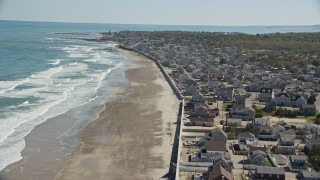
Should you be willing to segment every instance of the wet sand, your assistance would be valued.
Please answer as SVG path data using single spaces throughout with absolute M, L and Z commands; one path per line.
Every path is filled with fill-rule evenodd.
M 81 144 L 74 153 L 67 166 L 57 175 L 55 179 L 153 179 L 159 179 L 167 174 L 169 170 L 170 161 L 178 111 L 179 102 L 160 72 L 153 62 L 133 52 L 120 50 L 132 62 L 127 69 L 126 76 L 131 84 L 127 89 L 123 89 L 118 97 L 107 103 L 105 111 L 102 112 L 99 119 L 91 123 L 86 127 L 81 136 Z M 128 93 L 125 97 L 121 95 Z
M 169 169 L 172 147 L 176 126 L 179 102 L 161 73 L 153 62 L 133 52 L 118 50 L 129 59 L 125 66 L 126 71 L 125 73 L 130 85 L 116 84 L 112 85 L 116 87 L 121 87 L 113 97 L 106 104 L 105 110 L 101 113 L 98 119 L 88 124 L 83 130 L 78 138 L 71 141 L 80 144 L 74 148 L 68 149 L 61 149 L 60 138 L 77 122 L 77 118 L 68 113 L 54 118 L 36 127 L 26 138 L 26 147 L 22 152 L 23 159 L 7 167 L 0 175 L 0 180 L 15 179 L 31 179 L 35 180 L 40 179 L 159 179 L 167 174 Z M 122 77 L 121 73 L 113 73 L 112 78 Z M 91 111 L 100 111 L 101 107 L 97 107 Z M 11 171 L 8 173 L 4 171 Z
M 95 106 L 88 111 L 80 112 L 79 108 L 76 108 L 68 112 L 49 119 L 44 123 L 37 125 L 25 138 L 25 148 L 21 151 L 22 158 L 21 160 L 10 165 L 1 171 L 0 176 L 0 180 L 20 180 L 31 179 L 35 180 L 42 179 L 53 179 L 62 168 L 67 165 L 68 160 L 72 157 L 72 153 L 79 143 L 79 135 L 89 122 L 97 118 L 97 115 L 103 110 L 105 105 Z M 103 93 L 112 95 L 120 87 L 127 87 L 127 82 L 125 79 L 125 67 L 121 66 L 110 73 L 106 80 L 109 86 Z

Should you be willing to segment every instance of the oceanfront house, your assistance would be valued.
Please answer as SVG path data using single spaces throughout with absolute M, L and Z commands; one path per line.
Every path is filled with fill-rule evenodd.
M 188 86 L 186 86 L 186 90 L 185 91 L 184 96 L 190 96 L 194 95 L 198 90 L 199 92 L 199 86 L 198 88 L 197 84 L 192 84 Z
M 232 173 L 231 173 L 221 166 L 220 166 L 215 169 L 213 169 L 213 166 L 209 166 L 207 174 L 208 174 L 207 180 L 234 180 L 233 175 Z
M 312 116 L 316 115 L 316 106 L 313 104 L 304 104 L 306 105 L 301 105 L 299 109 L 299 114 L 303 116 Z
M 320 172 L 310 172 L 306 170 L 301 170 L 299 174 L 301 180 L 320 180 Z
M 275 167 L 270 167 L 260 166 L 256 168 L 255 177 L 255 179 L 262 180 L 285 180 L 285 171 L 283 169 Z
M 266 125 L 270 125 L 270 119 L 266 118 L 255 118 L 254 121 L 254 125 L 257 126 Z
M 198 102 L 193 104 L 193 109 L 191 109 L 192 113 L 195 113 L 195 110 L 202 107 L 203 108 L 207 109 L 208 111 L 210 108 L 211 107 L 207 104 L 206 100 L 205 102 Z
M 195 104 L 200 104 L 198 103 L 202 104 L 205 103 L 205 98 L 201 92 L 199 91 L 198 91 L 192 96 L 192 100 L 191 98 L 190 102 L 187 103 L 187 107 L 191 108 L 192 109 L 194 108 Z
M 260 90 L 260 94 L 258 96 L 258 100 L 261 102 L 266 102 L 274 98 L 274 96 L 273 89 L 271 88 L 261 88 Z
M 207 141 L 205 147 L 206 148 L 201 149 L 201 151 L 197 159 L 193 159 L 192 161 L 205 162 L 210 162 L 214 160 L 215 158 L 216 157 L 221 155 L 221 156 L 225 155 L 225 154 L 227 150 L 226 146 L 226 142 L 220 141 Z
M 267 161 L 268 161 L 268 159 L 267 155 L 264 151 L 258 150 L 254 150 L 256 151 L 252 151 L 248 156 L 248 161 L 250 164 L 254 164 L 262 166 L 265 166 Z
M 219 111 L 218 109 L 210 109 L 209 106 L 205 105 L 204 104 L 204 103 L 200 104 L 195 104 L 193 111 L 193 112 L 190 114 L 194 116 L 205 117 L 216 117 L 218 115 Z
M 197 91 L 192 97 L 191 102 L 205 102 L 205 98 L 201 92 L 199 91 Z
M 270 139 L 275 138 L 274 134 L 273 133 L 273 128 L 271 126 L 267 125 L 260 125 L 262 126 L 258 126 L 259 131 L 258 134 L 258 138 L 261 139 Z
M 291 171 L 298 172 L 301 170 L 306 170 L 308 167 L 308 157 L 305 155 L 290 155 L 289 158 L 289 162 L 288 167 L 289 167 Z
M 214 142 L 221 141 L 226 143 L 227 141 L 227 134 L 220 128 L 214 128 L 207 136 L 207 140 L 214 141 Z
M 246 108 L 241 108 L 239 109 L 235 108 L 231 108 L 229 114 L 230 117 L 233 118 L 238 118 L 244 120 L 254 120 L 255 116 L 255 110 L 251 107 L 244 107 Z
M 232 168 L 233 164 L 231 160 L 227 156 L 219 155 L 217 156 L 215 156 L 212 161 L 213 162 L 213 166 L 209 166 L 208 170 L 211 169 L 215 169 L 221 166 L 222 167 L 227 171 L 230 173 L 232 173 Z
M 211 116 L 207 117 L 195 116 L 192 115 L 188 117 L 190 121 L 191 124 L 189 125 L 194 126 L 198 126 L 213 127 L 214 121 L 214 116 L 210 117 Z
M 227 126 L 234 126 L 241 127 L 242 125 L 242 119 L 232 118 L 227 118 L 226 123 Z
M 199 153 L 197 157 L 191 158 L 191 161 L 208 162 L 213 161 L 214 158 L 219 155 L 225 155 L 227 151 L 226 144 L 227 146 L 227 136 L 225 132 L 222 129 L 218 128 L 214 128 L 207 136 L 206 143 L 204 147 L 205 148 L 202 148 L 200 153 Z

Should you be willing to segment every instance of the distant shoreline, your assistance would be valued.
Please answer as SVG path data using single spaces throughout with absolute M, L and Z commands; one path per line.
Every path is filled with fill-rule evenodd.
M 64 32 L 60 30 L 54 32 L 67 33 L 98 33 L 111 31 L 112 32 L 116 32 L 128 30 L 131 31 L 178 31 L 201 32 L 227 32 L 232 33 L 239 32 L 237 33 L 256 34 L 281 33 L 294 32 L 298 33 L 309 32 L 320 32 L 320 25 L 256 25 L 251 26 L 245 25 L 241 26 L 227 25 L 165 25 L 143 24 L 130 24 L 96 23 L 89 23 L 55 22 L 43 22 L 21 21 L 16 21 L 0 20 L 0 26 L 4 27 L 16 24 L 22 24 L 25 26 L 33 26 L 34 28 L 38 28 L 60 26 L 65 26 L 75 30 Z M 83 27 L 83 31 L 79 31 L 79 26 Z

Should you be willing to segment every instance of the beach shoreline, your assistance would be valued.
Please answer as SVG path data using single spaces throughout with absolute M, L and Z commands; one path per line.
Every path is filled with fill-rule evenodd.
M 166 177 L 169 171 L 172 145 L 174 139 L 175 129 L 178 112 L 179 101 L 175 96 L 170 87 L 159 70 L 152 61 L 134 52 L 119 50 L 122 54 L 133 62 L 128 65 L 126 76 L 131 84 L 127 89 L 129 93 L 125 98 L 120 97 L 114 101 L 110 101 L 106 106 L 106 110 L 102 112 L 99 119 L 89 124 L 82 133 L 81 140 L 84 143 L 75 151 L 73 156 L 66 167 L 61 171 L 55 179 L 86 179 L 90 178 L 97 179 L 160 179 Z
M 72 155 L 73 152 L 80 142 L 78 138 L 82 131 L 87 125 L 89 123 L 97 119 L 99 115 L 105 108 L 106 104 L 111 99 L 122 93 L 123 90 L 129 85 L 125 77 L 125 68 L 123 64 L 116 68 L 112 69 L 106 78 L 103 83 L 107 85 L 109 89 L 98 90 L 102 98 L 106 97 L 107 99 L 100 99 L 98 103 L 86 106 L 91 108 L 84 112 L 78 111 L 83 108 L 76 107 L 73 109 L 57 116 L 48 119 L 44 122 L 34 127 L 30 133 L 25 138 L 24 136 L 25 145 L 21 153 L 22 159 L 7 166 L 2 170 L 0 172 L 0 179 L 53 179 L 60 170 L 65 166 Z M 100 102 L 104 102 L 101 105 Z
M 119 52 L 129 60 L 124 64 L 125 68 L 125 75 L 129 82 L 127 87 L 118 88 L 116 94 L 112 96 L 106 104 L 92 111 L 99 111 L 104 108 L 97 119 L 89 123 L 82 131 L 77 139 L 79 141 L 78 145 L 69 152 L 56 150 L 63 159 L 56 159 L 52 161 L 54 157 L 47 153 L 53 149 L 55 144 L 51 142 L 43 142 L 42 147 L 51 144 L 48 149 L 44 148 L 41 156 L 35 155 L 31 158 L 25 157 L 20 161 L 9 166 L 10 172 L 1 175 L 1 179 L 24 179 L 28 178 L 37 179 L 45 178 L 50 179 L 86 179 L 90 178 L 99 179 L 111 179 L 109 178 L 126 179 L 129 177 L 140 179 L 159 179 L 168 175 L 173 142 L 174 142 L 176 126 L 175 123 L 177 119 L 180 101 L 178 100 L 161 72 L 151 60 L 146 58 L 135 52 L 128 51 L 118 48 Z M 56 126 L 59 122 L 55 121 L 48 121 L 35 128 L 29 135 L 32 137 L 45 133 L 46 129 Z M 42 169 L 36 170 L 39 162 L 44 165 Z M 60 117 L 60 126 L 67 120 Z M 31 145 L 27 145 L 25 149 L 30 149 Z M 21 168 L 25 166 L 32 167 L 27 169 Z M 29 144 L 33 139 L 25 141 Z

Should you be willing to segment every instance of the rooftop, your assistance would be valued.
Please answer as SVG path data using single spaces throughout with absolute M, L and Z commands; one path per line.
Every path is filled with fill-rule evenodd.
M 226 151 L 226 142 L 220 141 L 207 141 L 206 147 L 206 151 Z
M 238 137 L 247 138 L 255 138 L 255 134 L 254 136 L 253 134 L 249 132 L 245 132 L 240 134 L 239 133 Z
M 284 131 L 280 132 L 280 135 L 296 135 L 295 131 L 291 130 L 289 131 Z
M 285 171 L 283 169 L 275 167 L 268 167 L 260 166 L 256 168 L 256 172 L 259 174 L 274 174 L 285 175 Z
M 320 172 L 313 172 L 305 171 L 301 171 L 301 175 L 305 178 L 307 178 L 320 179 Z

